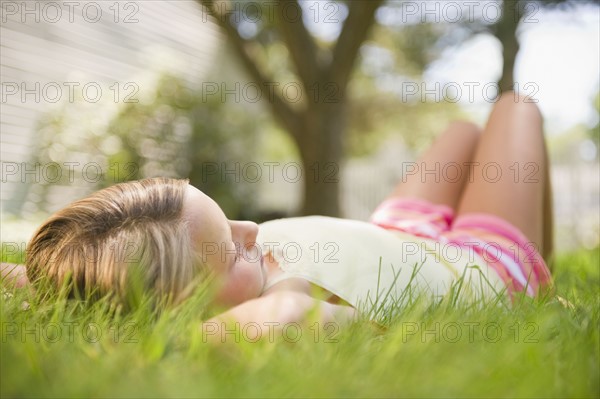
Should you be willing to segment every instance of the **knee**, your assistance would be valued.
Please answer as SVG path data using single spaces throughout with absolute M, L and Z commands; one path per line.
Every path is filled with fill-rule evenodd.
M 529 97 L 517 94 L 512 91 L 509 91 L 504 93 L 494 106 L 493 114 L 495 114 L 496 126 L 500 126 L 501 133 L 507 138 L 512 137 L 514 141 L 520 143 L 520 147 L 523 152 L 526 148 L 530 157 L 537 159 L 541 159 L 545 150 L 543 127 L 543 119 L 539 109 L 534 100 Z
M 520 116 L 525 116 L 541 120 L 542 116 L 538 106 L 537 105 L 537 100 L 522 94 L 517 93 L 513 91 L 505 91 L 500 97 L 495 106 L 501 108 L 509 108 L 512 112 L 516 113 Z
M 456 133 L 462 140 L 466 140 L 470 142 L 477 142 L 482 133 L 481 128 L 477 125 L 471 122 L 460 120 L 456 120 L 451 122 L 448 129 Z

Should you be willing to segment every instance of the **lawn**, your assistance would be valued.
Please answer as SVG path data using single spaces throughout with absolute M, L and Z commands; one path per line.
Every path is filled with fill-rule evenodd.
M 225 344 L 214 344 L 210 329 L 199 327 L 204 311 L 198 299 L 192 300 L 175 312 L 166 312 L 155 318 L 144 306 L 131 314 L 112 316 L 108 304 L 101 302 L 91 305 L 27 298 L 27 291 L 0 294 L 1 328 L 1 397 L 326 397 L 582 397 L 600 397 L 599 342 L 599 253 L 597 249 L 559 255 L 555 264 L 557 293 L 572 303 L 568 307 L 553 299 L 537 303 L 523 300 L 510 309 L 499 306 L 470 307 L 462 305 L 413 306 L 404 310 L 383 329 L 365 321 L 340 329 L 335 325 L 288 325 L 255 343 L 252 325 L 228 333 Z M 27 299 L 31 304 L 23 310 L 22 302 Z

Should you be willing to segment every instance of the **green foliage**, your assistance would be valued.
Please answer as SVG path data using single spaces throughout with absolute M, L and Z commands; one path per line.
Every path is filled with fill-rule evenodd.
M 207 344 L 199 322 L 205 316 L 202 293 L 177 309 L 157 315 L 142 307 L 128 315 L 115 314 L 105 303 L 86 304 L 60 301 L 39 301 L 26 290 L 0 296 L 1 345 L 0 380 L 2 397 L 304 397 L 372 397 L 391 396 L 414 397 L 594 397 L 600 396 L 599 379 L 599 254 L 597 250 L 559 255 L 556 264 L 557 293 L 572 303 L 566 306 L 553 299 L 540 302 L 522 301 L 509 310 L 492 306 L 476 308 L 463 306 L 411 307 L 394 319 L 387 329 L 375 328 L 367 320 L 343 329 L 317 330 L 310 325 L 302 327 L 302 337 L 296 341 L 295 329 L 276 336 L 276 343 L 249 341 L 240 331 L 229 333 L 226 344 Z M 29 309 L 23 310 L 22 300 L 29 300 Z
M 356 69 L 349 87 L 350 97 L 348 119 L 347 149 L 350 156 L 366 156 L 378 149 L 386 139 L 392 136 L 401 136 L 409 149 L 420 150 L 427 146 L 453 119 L 469 118 L 461 109 L 458 104 L 447 101 L 443 98 L 433 101 L 431 96 L 423 98 L 422 75 L 428 64 L 437 58 L 445 47 L 459 41 L 467 32 L 460 26 L 453 30 L 443 24 L 422 24 L 387 26 L 380 24 L 374 26 L 370 39 L 363 46 L 359 65 Z M 408 96 L 403 92 L 404 84 L 420 86 L 417 94 Z M 430 82 L 427 86 L 430 90 L 433 86 Z
M 79 168 L 92 160 L 106 173 L 99 178 L 87 175 L 88 181 L 62 181 L 53 183 L 87 186 L 89 192 L 120 182 L 156 176 L 189 178 L 191 183 L 216 200 L 230 218 L 253 218 L 255 214 L 254 194 L 257 188 L 240 177 L 240 170 L 248 163 L 255 160 L 262 120 L 243 108 L 244 104 L 225 103 L 219 95 L 207 95 L 200 90 L 194 91 L 180 78 L 166 74 L 159 77 L 149 95 L 136 102 L 126 102 L 122 104 L 94 104 L 95 109 L 77 101 L 47 116 L 41 125 L 40 149 L 36 154 L 36 162 L 42 163 L 55 162 L 63 163 L 78 160 Z M 85 171 L 74 176 L 86 176 Z M 40 185 L 49 186 L 48 181 Z M 226 174 L 233 170 L 238 172 Z
M 240 178 L 240 169 L 254 159 L 259 129 L 259 121 L 237 104 L 225 104 L 220 96 L 208 95 L 202 92 L 191 92 L 180 79 L 168 75 L 162 77 L 158 84 L 155 97 L 148 100 L 146 104 L 130 104 L 121 111 L 109 126 L 108 132 L 120 138 L 124 145 L 121 150 L 110 157 L 110 165 L 122 165 L 120 178 L 124 180 L 137 179 L 147 176 L 165 176 L 188 177 L 191 184 L 198 188 L 217 201 L 230 218 L 252 217 L 254 204 L 252 200 L 255 187 Z M 127 170 L 128 164 L 139 166 L 133 175 Z M 226 171 L 237 171 L 228 175 Z

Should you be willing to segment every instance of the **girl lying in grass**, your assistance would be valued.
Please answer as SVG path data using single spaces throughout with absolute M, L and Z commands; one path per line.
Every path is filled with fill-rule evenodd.
M 56 287 L 68 285 L 71 296 L 113 296 L 124 304 L 133 288 L 132 281 L 140 282 L 143 290 L 174 305 L 189 298 L 201 281 L 210 279 L 214 292 L 209 306 L 223 311 L 211 321 L 250 322 L 269 328 L 274 324 L 302 321 L 315 309 L 323 322 L 352 320 L 360 309 L 367 311 L 366 317 L 377 318 L 377 309 L 403 301 L 408 294 L 447 295 L 458 280 L 468 298 L 542 294 L 551 286 L 551 276 L 540 252 L 547 258 L 551 251 L 551 220 L 547 158 L 542 131 L 542 118 L 535 104 L 511 92 L 504 94 L 495 105 L 483 134 L 472 124 L 458 121 L 449 126 L 391 195 L 375 210 L 370 223 L 317 216 L 282 219 L 261 224 L 228 220 L 217 203 L 184 180 L 157 178 L 115 185 L 76 202 L 52 216 L 41 226 L 28 245 L 26 267 L 2 271 L 26 284 L 24 272 L 30 282 L 49 281 Z

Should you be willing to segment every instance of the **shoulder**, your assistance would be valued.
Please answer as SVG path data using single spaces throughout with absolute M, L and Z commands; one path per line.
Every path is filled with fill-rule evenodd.
M 279 219 L 266 222 L 259 225 L 259 237 L 273 236 L 275 234 L 282 234 L 286 236 L 291 234 L 298 235 L 327 235 L 333 232 L 338 233 L 342 233 L 347 232 L 373 234 L 381 233 L 385 234 L 386 230 L 374 224 L 364 221 L 323 216 L 308 216 L 304 217 L 299 217 Z

